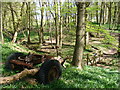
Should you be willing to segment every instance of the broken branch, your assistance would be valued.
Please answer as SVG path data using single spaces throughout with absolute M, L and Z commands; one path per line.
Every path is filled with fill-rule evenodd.
M 34 68 L 36 69 L 32 69 L 30 70 L 26 69 L 21 72 L 11 76 L 5 77 L 0 77 L 0 84 L 8 84 L 14 81 L 16 81 L 22 79 L 22 78 L 27 76 L 28 75 L 32 75 L 32 76 L 36 74 L 38 72 L 39 68 Z

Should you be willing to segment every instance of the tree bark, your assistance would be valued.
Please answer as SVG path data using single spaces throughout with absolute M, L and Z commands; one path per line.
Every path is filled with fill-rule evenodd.
M 60 31 L 60 41 L 59 39 L 60 48 L 62 48 L 62 30 L 63 32 L 62 25 L 62 21 L 61 8 L 61 1 L 60 3 L 60 29 L 59 27 Z
M 87 48 L 86 47 L 89 43 L 89 32 L 85 31 L 85 47 L 83 48 Z M 88 17 L 88 13 L 86 9 L 85 11 L 85 22 L 87 22 Z M 86 2 L 86 7 L 89 7 L 90 3 L 88 2 Z M 98 18 L 98 17 L 99 16 L 95 17 Z M 85 26 L 85 28 L 86 28 L 86 27 Z
M 29 1 L 27 6 L 28 8 L 27 7 L 28 13 L 28 22 L 29 20 L 28 27 L 28 33 L 27 42 L 30 43 L 31 42 L 30 38 L 30 34 L 31 24 L 31 20 L 30 7 L 30 3 Z
M 39 43 L 43 44 L 44 39 L 43 30 L 43 22 L 44 14 L 43 16 L 44 12 L 44 2 L 41 2 L 42 3 L 41 10 L 41 16 L 40 29 L 40 34 L 39 41 L 40 39 Z M 40 2 L 38 3 L 40 4 Z
M 119 41 L 118 46 L 118 54 L 120 57 L 120 0 L 118 3 L 118 26 L 117 26 L 119 34 L 118 39 L 118 43 Z
M 12 42 L 15 43 L 17 38 L 17 32 L 15 23 L 15 19 L 13 10 L 12 3 L 9 3 L 9 5 L 12 17 L 13 26 L 14 30 L 14 34 L 13 37 Z
M 116 19 L 117 21 L 116 17 L 117 19 L 117 4 L 118 3 L 114 2 L 115 7 L 114 5 L 114 10 L 113 23 L 113 29 L 114 29 L 116 25 Z
M 85 3 L 83 2 L 78 2 L 76 3 L 77 7 L 77 22 L 76 35 L 76 39 L 74 51 L 72 63 L 75 67 L 76 66 L 81 69 L 83 68 L 83 63 L 82 65 L 83 61 L 82 60 L 83 56 L 84 42 L 85 28 Z
M 102 17 L 103 21 L 103 25 L 105 22 L 105 1 L 103 4 L 103 10 L 102 15 L 103 13 Z
M 103 12 L 103 3 L 105 2 L 102 2 L 101 5 L 100 15 L 100 19 L 99 24 L 100 26 L 102 24 L 102 20 Z
M 108 7 L 108 20 L 109 28 L 110 30 L 111 22 L 111 13 L 112 15 L 111 10 L 112 6 L 112 2 L 110 2 L 110 5 Z
M 32 76 L 36 74 L 38 72 L 39 68 L 34 68 L 36 69 L 32 69 L 30 70 L 26 69 L 21 72 L 11 76 L 5 77 L 0 77 L 0 84 L 9 84 L 15 81 L 22 79 L 22 78 L 27 76 L 28 75 L 32 75 Z
M 4 44 L 4 38 L 3 34 L 2 21 L 2 2 L 0 2 L 0 27 L 1 31 L 0 29 L 1 37 L 1 43 Z
M 98 24 L 98 10 L 96 10 L 96 21 Z M 98 2 L 96 2 L 97 7 L 98 6 Z
M 59 46 L 59 31 L 58 28 L 59 30 L 58 25 L 59 27 L 58 22 L 58 15 L 57 17 L 58 13 L 58 7 L 56 1 L 54 1 L 55 9 L 55 27 L 56 31 L 55 32 L 56 42 L 56 46 Z

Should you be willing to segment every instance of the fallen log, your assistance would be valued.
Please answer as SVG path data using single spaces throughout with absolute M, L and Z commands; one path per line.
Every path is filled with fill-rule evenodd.
M 0 84 L 8 84 L 14 82 L 12 81 L 16 81 L 22 79 L 22 78 L 27 76 L 28 75 L 32 75 L 32 76 L 36 74 L 38 72 L 39 68 L 34 68 L 36 69 L 32 69 L 30 70 L 26 69 L 21 72 L 11 76 L 5 77 L 0 77 Z
M 15 63 L 13 64 L 25 66 L 29 68 L 33 68 L 33 65 L 31 64 L 20 61 L 15 60 L 11 60 L 10 63 Z
M 9 84 L 13 82 L 21 79 L 29 75 L 30 75 L 34 76 L 40 69 L 41 68 L 37 68 L 33 69 L 29 69 L 31 70 L 25 69 L 19 73 L 16 74 L 11 76 L 4 77 L 0 77 L 0 84 Z M 47 60 L 49 61 L 53 60 L 53 61 L 57 60 L 62 66 L 66 60 L 71 58 L 72 57 L 67 57 L 63 59 L 60 57 L 54 57 L 53 59 Z M 34 67 L 30 64 L 28 64 L 20 61 L 12 60 L 10 62 L 15 64 L 18 65 L 30 67 Z M 53 65 L 54 65 L 54 61 L 53 63 L 52 61 Z M 57 62 L 55 64 L 57 65 L 59 64 L 56 64 Z M 45 69 L 47 67 L 46 65 Z M 51 62 L 50 61 L 50 63 L 51 63 Z M 48 64 L 49 66 L 49 63 Z M 51 65 L 51 67 L 52 67 L 52 66 Z M 60 67 L 59 66 L 59 68 L 60 68 Z

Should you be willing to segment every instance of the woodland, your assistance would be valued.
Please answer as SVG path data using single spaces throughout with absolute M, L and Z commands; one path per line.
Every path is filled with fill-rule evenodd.
M 35 2 L 0 2 L 0 37 L 1 35 L 0 42 L 0 86 L 2 89 L 7 88 L 66 88 L 118 88 L 120 83 L 119 75 L 120 75 L 120 43 L 120 2 L 77 2 L 74 0 L 63 1 L 57 0 L 48 0 L 45 2 L 41 1 L 43 0 L 39 0 Z M 28 75 L 20 75 L 23 72 L 29 71 L 30 74 L 34 74 L 36 69 L 35 68 L 39 68 L 40 64 L 35 65 L 34 69 L 28 69 L 24 68 L 21 72 L 17 70 L 11 70 L 6 68 L 6 62 L 8 62 L 8 58 L 11 54 L 18 52 L 22 53 L 25 55 L 34 54 L 42 56 L 42 55 L 48 59 L 55 58 L 53 59 L 63 58 L 58 60 L 62 66 L 61 65 L 62 72 L 60 78 L 51 82 L 51 83 L 45 85 L 40 83 L 36 81 L 36 76 Z M 6 78 L 12 79 L 8 77 L 12 77 L 13 82 L 8 82 L 2 83 L 2 79 L 4 82 Z M 19 77 L 19 78 L 15 80 L 14 77 L 19 74 Z M 65 63 L 61 63 L 62 62 L 63 59 Z M 35 61 L 32 62 L 36 63 Z

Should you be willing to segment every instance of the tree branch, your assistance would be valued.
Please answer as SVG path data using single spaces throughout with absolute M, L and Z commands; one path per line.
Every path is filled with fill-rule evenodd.
M 0 84 L 8 84 L 14 81 L 16 81 L 22 79 L 22 78 L 27 76 L 28 75 L 32 75 L 32 76 L 36 74 L 38 72 L 39 68 L 34 68 L 36 69 L 29 69 L 31 70 L 26 69 L 21 72 L 11 76 L 5 77 L 0 77 Z

